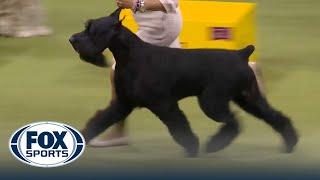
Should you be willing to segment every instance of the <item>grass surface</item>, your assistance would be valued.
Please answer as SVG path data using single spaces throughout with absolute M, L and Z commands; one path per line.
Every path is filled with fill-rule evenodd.
M 219 153 L 207 155 L 202 153 L 199 158 L 191 159 L 184 158 L 181 149 L 174 143 L 163 125 L 151 113 L 144 109 L 136 111 L 129 117 L 128 126 L 132 145 L 128 147 L 120 147 L 104 149 L 87 148 L 82 157 L 70 165 L 57 170 L 76 170 L 80 168 L 94 168 L 101 167 L 106 170 L 119 168 L 141 169 L 161 167 L 165 169 L 175 170 L 184 169 L 237 170 L 253 168 L 260 170 L 308 170 L 319 169 L 320 162 L 319 101 L 320 97 L 319 68 L 320 12 L 320 1 L 312 0 L 257 0 L 258 6 L 259 41 L 258 46 L 268 97 L 271 103 L 291 117 L 301 136 L 301 140 L 295 153 L 289 155 L 280 153 L 282 145 L 281 139 L 265 124 L 237 109 L 238 115 L 242 123 L 242 134 L 231 146 Z M 55 32 L 53 36 L 27 39 L 18 39 L 0 38 L 0 113 L 1 121 L 0 152 L 1 162 L 0 167 L 7 168 L 11 167 L 31 169 L 12 157 L 8 148 L 8 141 L 11 134 L 18 128 L 28 123 L 43 120 L 53 120 L 63 122 L 78 128 L 82 128 L 89 117 L 98 109 L 106 106 L 110 97 L 110 88 L 108 82 L 108 71 L 80 62 L 68 43 L 67 39 L 73 33 L 81 29 L 83 22 L 87 19 L 108 14 L 115 8 L 111 0 L 101 0 L 79 1 L 46 0 L 44 5 L 48 8 L 49 22 Z M 208 137 L 217 130 L 219 124 L 205 117 L 200 111 L 194 97 L 181 101 L 181 106 L 189 118 L 193 128 L 204 144 Z

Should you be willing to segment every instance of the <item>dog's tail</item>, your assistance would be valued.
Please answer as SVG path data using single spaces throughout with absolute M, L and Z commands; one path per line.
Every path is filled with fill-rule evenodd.
M 254 51 L 255 50 L 255 46 L 251 45 L 247 46 L 246 48 L 239 50 L 238 49 L 238 54 L 243 58 L 247 60 L 248 60 L 251 55 Z

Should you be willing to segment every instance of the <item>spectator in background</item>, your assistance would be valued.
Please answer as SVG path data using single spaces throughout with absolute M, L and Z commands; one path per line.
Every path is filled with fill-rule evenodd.
M 178 37 L 181 31 L 182 27 L 182 19 L 179 7 L 178 6 L 178 0 L 115 0 L 118 7 L 123 8 L 127 8 L 131 9 L 134 13 L 134 17 L 139 27 L 137 34 L 143 41 L 156 45 L 161 46 L 165 46 L 175 48 L 180 48 L 180 43 Z M 126 125 L 125 120 L 115 125 L 110 133 L 102 139 L 95 139 L 88 143 L 95 147 L 104 147 L 124 145 L 128 145 L 128 140 L 125 129 Z M 110 73 L 110 77 L 112 90 L 112 100 L 116 99 L 116 93 L 114 87 L 114 80 L 113 82 L 114 75 L 115 63 Z
M 51 29 L 47 27 L 42 25 L 45 16 L 41 4 L 39 0 L 0 0 L 0 36 L 17 37 L 26 37 L 41 36 L 48 35 L 52 33 Z

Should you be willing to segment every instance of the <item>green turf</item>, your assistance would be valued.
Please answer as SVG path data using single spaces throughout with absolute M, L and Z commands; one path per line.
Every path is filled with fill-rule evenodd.
M 289 155 L 280 153 L 281 147 L 281 139 L 265 124 L 236 109 L 242 122 L 243 132 L 239 138 L 229 147 L 225 150 L 216 154 L 207 155 L 201 152 L 199 159 L 184 159 L 181 149 L 172 141 L 165 128 L 153 115 L 146 110 L 139 110 L 130 115 L 128 128 L 132 142 L 131 147 L 121 147 L 105 149 L 96 149 L 88 148 L 81 158 L 63 169 L 91 168 L 102 167 L 106 169 L 122 167 L 139 169 L 160 167 L 173 170 L 186 168 L 201 169 L 238 169 L 254 167 L 258 169 L 269 170 L 288 168 L 289 169 L 319 169 L 320 162 L 319 123 L 320 90 L 319 79 L 320 54 L 318 42 L 320 35 L 320 1 L 312 0 L 258 0 L 258 48 L 268 97 L 273 105 L 280 109 L 291 117 L 301 136 L 301 140 L 295 153 Z M 53 36 L 27 39 L 18 39 L 0 38 L 0 80 L 1 86 L 0 113 L 1 121 L 0 152 L 1 162 L 0 167 L 11 167 L 28 168 L 10 155 L 7 143 L 10 136 L 16 129 L 28 123 L 41 120 L 53 120 L 67 123 L 79 129 L 83 127 L 87 119 L 98 109 L 106 106 L 110 97 L 110 88 L 108 82 L 108 70 L 100 69 L 84 63 L 80 62 L 67 41 L 69 35 L 81 29 L 84 21 L 89 18 L 98 17 L 110 13 L 114 6 L 111 1 L 105 0 L 75 1 L 46 0 L 44 5 L 48 8 L 49 22 L 55 32 Z M 200 111 L 194 98 L 190 98 L 181 102 L 182 108 L 188 116 L 194 130 L 199 136 L 203 145 L 209 135 L 217 130 L 219 124 L 206 118 Z

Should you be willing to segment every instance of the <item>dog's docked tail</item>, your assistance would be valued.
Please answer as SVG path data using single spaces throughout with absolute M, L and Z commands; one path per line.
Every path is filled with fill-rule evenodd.
M 248 60 L 252 53 L 254 52 L 255 48 L 253 45 L 250 45 L 245 48 L 240 50 L 238 50 L 238 54 L 243 58 L 247 60 Z

